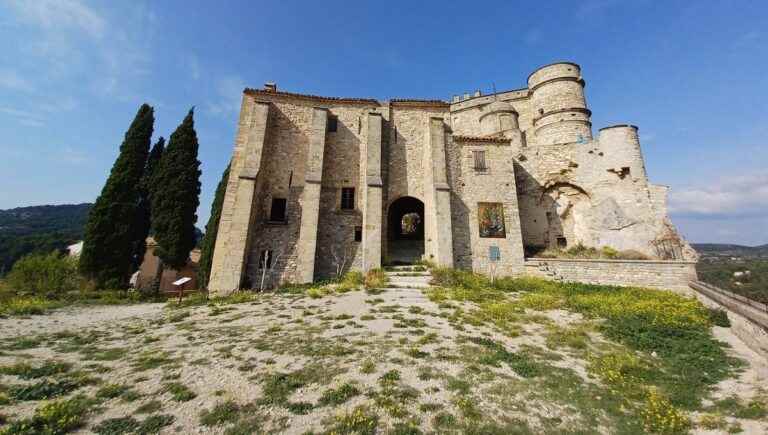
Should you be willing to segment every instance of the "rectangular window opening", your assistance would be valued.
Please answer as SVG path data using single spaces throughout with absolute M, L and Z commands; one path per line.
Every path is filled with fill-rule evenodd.
M 284 198 L 273 198 L 271 207 L 270 211 L 270 215 L 269 222 L 286 222 L 286 216 L 287 200 Z
M 354 230 L 354 241 L 357 242 L 361 242 L 362 240 L 362 227 L 357 226 Z
M 338 117 L 334 115 L 329 114 L 328 116 L 327 123 L 327 131 L 330 132 L 337 132 L 338 124 Z
M 566 248 L 567 246 L 567 239 L 564 237 L 560 236 L 556 238 L 557 247 L 560 248 Z
M 475 171 L 482 172 L 486 171 L 487 169 L 485 155 L 485 151 L 472 151 L 473 154 L 474 166 Z
M 342 188 L 341 195 L 341 210 L 355 210 L 355 188 Z

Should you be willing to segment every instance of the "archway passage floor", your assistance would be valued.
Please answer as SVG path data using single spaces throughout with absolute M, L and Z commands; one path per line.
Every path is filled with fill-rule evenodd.
M 298 434 L 330 432 L 386 433 L 411 427 L 423 432 L 462 433 L 482 428 L 490 433 L 551 433 L 555 432 L 612 433 L 620 422 L 600 409 L 596 397 L 605 391 L 588 371 L 584 353 L 550 343 L 553 331 L 567 331 L 586 322 L 580 315 L 560 310 L 528 312 L 517 334 L 508 334 L 477 321 L 462 320 L 462 314 L 471 314 L 476 306 L 468 302 L 435 302 L 430 299 L 429 273 L 400 267 L 388 272 L 391 287 L 367 291 L 360 290 L 311 298 L 304 294 L 288 295 L 264 294 L 243 303 L 164 309 L 156 304 L 92 308 L 72 308 L 37 317 L 0 319 L 0 368 L 24 362 L 37 367 L 51 361 L 67 363 L 70 368 L 48 376 L 48 382 L 91 379 L 58 397 L 65 400 L 81 393 L 102 403 L 83 415 L 82 431 L 90 432 L 116 418 L 132 418 L 140 425 L 151 415 L 166 415 L 173 421 L 161 433 L 224 433 L 229 430 Z M 727 328 L 716 328 L 716 336 L 732 345 L 732 354 L 749 362 L 742 374 L 717 386 L 715 397 L 733 396 L 746 401 L 759 396 L 768 379 L 768 364 L 740 343 Z M 28 418 L 43 401 L 11 399 L 0 411 L 8 421 Z M 34 385 L 42 381 L 4 373 L 0 378 L 0 395 L 13 396 L 17 385 Z M 746 433 L 766 433 L 768 421 L 726 417 L 728 424 L 739 423 Z M 533 376 L 508 360 L 511 355 L 545 371 Z M 589 347 L 611 344 L 590 330 Z M 219 419 L 201 417 L 218 405 Z M 149 415 L 141 410 L 154 409 Z

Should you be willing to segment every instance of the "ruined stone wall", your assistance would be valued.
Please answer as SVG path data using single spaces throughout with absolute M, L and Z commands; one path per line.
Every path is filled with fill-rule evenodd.
M 525 261 L 526 273 L 535 276 L 567 282 L 579 282 L 604 285 L 646 287 L 673 290 L 687 295 L 691 294 L 689 286 L 689 282 L 696 280 L 695 262 L 675 261 L 604 260 L 578 259 L 550 259 L 532 258 Z

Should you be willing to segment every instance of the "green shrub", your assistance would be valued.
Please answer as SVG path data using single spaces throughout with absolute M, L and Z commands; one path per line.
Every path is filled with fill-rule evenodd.
M 350 271 L 344 275 L 339 285 L 336 290 L 341 293 L 357 289 L 365 283 L 365 279 L 362 273 L 358 271 Z
M 708 308 L 709 318 L 713 325 L 724 327 L 730 327 L 731 325 L 726 311 L 721 309 L 715 308 Z
M 36 409 L 34 415 L 30 418 L 23 419 L 13 422 L 0 433 L 6 435 L 62 434 L 73 431 L 83 426 L 88 413 L 92 411 L 97 403 L 81 395 L 70 399 L 49 402 Z
M 6 281 L 11 290 L 20 295 L 36 295 L 51 299 L 61 298 L 67 293 L 77 290 L 83 286 L 85 282 L 78 276 L 76 259 L 62 256 L 55 252 L 50 254 L 31 254 L 21 258 L 14 265 L 7 277 Z

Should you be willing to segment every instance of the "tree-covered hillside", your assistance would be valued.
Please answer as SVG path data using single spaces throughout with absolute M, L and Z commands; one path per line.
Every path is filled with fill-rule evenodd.
M 5 210 L 0 210 L 0 276 L 9 271 L 14 262 L 22 256 L 32 252 L 49 252 L 55 250 L 63 250 L 66 246 L 82 239 L 84 225 L 92 205 L 88 203 L 81 204 L 50 205 L 23 207 Z

